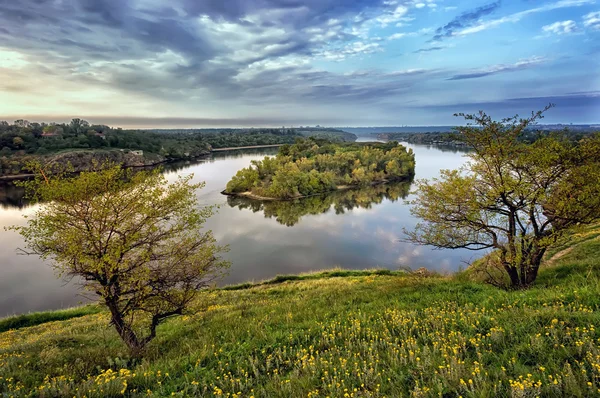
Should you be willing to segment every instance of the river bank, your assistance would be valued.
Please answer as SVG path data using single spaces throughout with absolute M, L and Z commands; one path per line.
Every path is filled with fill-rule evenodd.
M 263 145 L 221 148 L 215 148 L 199 153 L 190 154 L 182 158 L 170 158 L 155 154 L 146 154 L 141 151 L 107 150 L 80 150 L 63 152 L 55 155 L 45 156 L 27 156 L 26 161 L 36 160 L 45 162 L 43 164 L 72 165 L 75 173 L 77 173 L 90 170 L 94 162 L 101 164 L 106 161 L 123 164 L 127 168 L 148 168 L 185 161 L 192 161 L 205 158 L 214 153 L 219 153 L 240 150 L 277 148 L 285 144 L 274 144 L 270 145 Z M 0 175 L 0 182 L 8 182 L 29 179 L 35 176 L 31 173 L 15 173 L 17 174 Z

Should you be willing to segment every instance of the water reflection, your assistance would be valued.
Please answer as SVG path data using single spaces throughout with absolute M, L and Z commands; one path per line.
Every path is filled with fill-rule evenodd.
M 0 183 L 0 206 L 4 209 L 8 209 L 13 208 L 22 209 L 28 206 L 29 202 L 24 198 L 25 191 L 23 187 L 16 186 L 11 182 L 7 182 L 3 183 Z
M 276 148 L 255 150 L 239 150 L 215 154 L 208 158 L 165 165 L 165 175 L 168 181 L 192 174 L 194 183 L 206 182 L 205 187 L 197 192 L 198 205 L 220 205 L 219 212 L 207 221 L 206 228 L 211 229 L 220 244 L 229 245 L 231 250 L 224 257 L 233 264 L 222 284 L 235 283 L 270 278 L 276 275 L 314 271 L 339 266 L 347 269 L 425 267 L 435 271 L 452 272 L 476 256 L 473 252 L 462 250 L 437 250 L 427 247 L 419 247 L 402 241 L 404 229 L 412 229 L 417 222 L 402 199 L 408 194 L 409 184 L 384 185 L 360 190 L 339 192 L 294 202 L 233 202 L 220 193 L 235 173 L 255 160 L 278 153 Z M 25 222 L 24 215 L 31 215 L 38 207 L 28 205 L 22 198 L 22 190 L 9 184 L 0 188 L 0 232 L 1 236 L 0 265 L 0 317 L 10 314 L 61 308 L 75 305 L 83 300 L 76 285 L 57 278 L 49 264 L 34 256 L 18 256 L 15 249 L 23 246 L 23 239 L 14 231 L 5 231 L 4 226 L 21 225 Z M 407 144 L 403 144 L 413 149 L 416 159 L 416 178 L 436 178 L 441 168 L 453 169 L 464 164 L 465 158 L 453 151 L 445 152 L 438 148 Z
M 228 196 L 226 201 L 230 207 L 236 207 L 240 209 L 250 209 L 253 213 L 264 212 L 265 218 L 275 218 L 278 223 L 291 227 L 299 223 L 302 217 L 309 215 L 315 215 L 327 213 L 331 210 L 338 216 L 354 209 L 371 209 L 374 204 L 380 204 L 386 199 L 392 202 L 406 198 L 410 191 L 411 181 L 397 183 L 378 185 L 356 189 L 340 191 L 289 201 L 260 201 L 242 197 Z

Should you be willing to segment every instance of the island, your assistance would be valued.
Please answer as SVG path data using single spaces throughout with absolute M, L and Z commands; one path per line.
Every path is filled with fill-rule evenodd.
M 249 167 L 242 169 L 228 182 L 223 194 L 247 197 L 262 200 L 290 200 L 340 190 L 382 184 L 393 181 L 411 180 L 414 176 L 415 159 L 412 151 L 394 141 L 383 143 L 370 142 L 364 143 L 352 143 L 336 142 L 315 138 L 299 139 L 294 145 L 282 145 L 276 157 L 266 157 L 261 161 L 253 161 Z

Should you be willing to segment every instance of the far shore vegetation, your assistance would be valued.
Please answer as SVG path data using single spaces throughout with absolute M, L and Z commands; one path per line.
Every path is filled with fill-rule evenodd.
M 0 177 L 27 174 L 26 164 L 34 160 L 63 163 L 66 156 L 71 163 L 81 162 L 80 171 L 89 169 L 85 166 L 94 160 L 99 161 L 109 160 L 115 162 L 121 162 L 136 166 L 153 165 L 170 161 L 192 159 L 210 154 L 212 149 L 235 147 L 246 147 L 293 143 L 298 139 L 311 136 L 334 141 L 355 141 L 356 135 L 331 128 L 271 128 L 249 129 L 185 129 L 163 130 L 127 130 L 92 124 L 85 120 L 74 117 L 70 123 L 41 123 L 18 120 L 11 124 L 5 121 L 0 121 Z M 133 155 L 126 159 L 116 151 L 124 151 Z M 90 154 L 99 154 L 95 158 Z
M 415 159 L 412 151 L 394 141 L 386 143 L 335 143 L 324 140 L 310 138 L 297 141 L 294 145 L 283 145 L 276 157 L 266 157 L 261 161 L 253 161 L 250 167 L 241 170 L 228 182 L 224 194 L 247 196 L 252 198 L 281 200 L 299 198 L 354 187 L 361 187 L 395 181 L 410 180 L 414 175 Z

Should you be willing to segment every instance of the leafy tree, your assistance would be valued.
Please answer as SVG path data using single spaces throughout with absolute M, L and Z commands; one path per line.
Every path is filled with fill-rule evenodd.
M 24 226 L 12 227 L 23 236 L 27 246 L 26 253 L 38 255 L 51 261 L 56 270 L 63 276 L 80 278 L 85 288 L 97 295 L 110 311 L 111 322 L 133 356 L 141 355 L 147 343 L 155 337 L 157 326 L 167 318 L 190 311 L 190 305 L 199 290 L 208 286 L 229 265 L 218 256 L 225 248 L 217 245 L 211 231 L 203 231 L 203 223 L 214 212 L 212 207 L 198 208 L 195 193 L 204 184 L 190 184 L 190 175 L 169 185 L 159 171 L 134 173 L 115 166 L 96 172 L 86 172 L 75 178 L 47 177 L 42 170 L 36 181 L 24 183 L 30 194 L 43 203 Z
M 79 118 L 73 118 L 69 126 L 72 130 L 74 133 L 79 134 L 87 130 L 89 126 L 89 122 L 86 121 Z
M 467 126 L 458 128 L 462 139 L 474 150 L 467 155 L 470 161 L 460 170 L 443 170 L 440 179 L 418 181 L 416 198 L 412 202 L 412 213 L 423 220 L 408 236 L 410 241 L 442 248 L 464 248 L 472 250 L 494 249 L 494 255 L 488 257 L 486 270 L 490 282 L 504 287 L 508 281 L 497 278 L 490 269 L 498 268 L 507 277 L 512 288 L 524 288 L 530 286 L 536 279 L 541 262 L 548 247 L 580 225 L 594 222 L 600 219 L 600 135 L 575 143 L 550 136 L 541 137 L 529 145 L 518 138 L 526 128 L 541 118 L 550 106 L 526 119 L 510 118 L 494 121 L 482 111 L 476 115 L 457 114 L 468 121 Z

